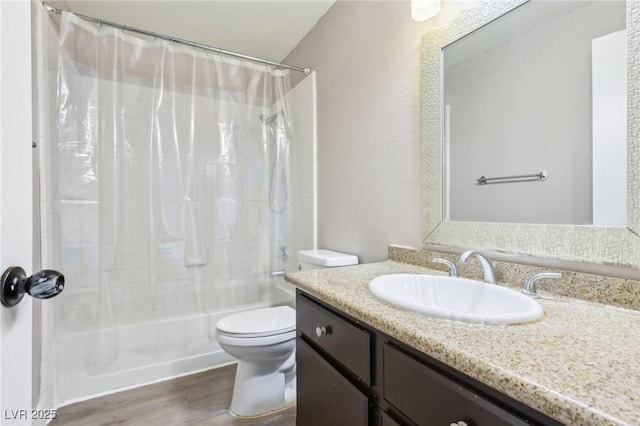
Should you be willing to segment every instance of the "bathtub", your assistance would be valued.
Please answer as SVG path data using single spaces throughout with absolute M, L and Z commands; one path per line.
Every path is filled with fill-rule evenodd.
M 224 365 L 235 360 L 221 349 L 215 338 L 215 326 L 218 320 L 230 314 L 250 309 L 287 304 L 291 305 L 291 297 L 282 300 L 249 304 L 217 312 L 163 320 L 138 324 L 59 336 L 55 339 L 54 400 L 57 407 L 95 397 Z

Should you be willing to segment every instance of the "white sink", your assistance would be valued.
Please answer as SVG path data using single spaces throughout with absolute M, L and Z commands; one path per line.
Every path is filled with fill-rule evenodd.
M 369 289 L 375 296 L 391 304 L 402 308 L 438 318 L 478 323 L 497 324 L 505 324 L 524 323 L 534 321 L 542 317 L 544 312 L 540 304 L 533 299 L 514 290 L 497 285 L 467 279 L 444 276 L 437 276 L 418 274 L 392 274 L 378 277 L 369 282 Z

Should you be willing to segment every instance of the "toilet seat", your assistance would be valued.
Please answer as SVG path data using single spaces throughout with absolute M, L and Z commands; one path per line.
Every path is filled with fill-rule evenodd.
M 216 325 L 216 329 L 219 334 L 230 337 L 241 338 L 255 338 L 273 336 L 289 332 L 294 331 L 296 326 L 295 319 L 295 310 L 288 306 L 273 307 L 250 310 L 230 315 L 219 320 Z
M 221 344 L 246 347 L 253 346 L 255 347 L 262 346 L 272 345 L 295 339 L 295 330 L 287 331 L 283 333 L 253 337 L 247 337 L 236 334 L 228 334 L 216 329 L 216 340 Z

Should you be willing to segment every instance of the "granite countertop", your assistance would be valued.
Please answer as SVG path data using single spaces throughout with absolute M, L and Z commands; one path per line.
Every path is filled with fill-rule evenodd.
M 539 300 L 545 311 L 545 316 L 536 322 L 516 325 L 483 325 L 434 318 L 396 308 L 374 297 L 368 290 L 368 282 L 376 276 L 395 273 L 443 273 L 408 264 L 389 261 L 380 263 L 288 273 L 285 279 L 301 289 L 342 311 L 488 385 L 563 423 L 573 425 L 640 425 L 640 312 L 633 310 L 558 296 L 542 292 Z

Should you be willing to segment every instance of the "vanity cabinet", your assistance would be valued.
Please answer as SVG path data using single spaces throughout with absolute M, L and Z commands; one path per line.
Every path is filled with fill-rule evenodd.
M 297 317 L 297 425 L 302 426 L 318 425 L 347 426 L 369 425 L 376 426 L 431 425 L 503 426 L 536 425 L 560 426 L 560 423 L 424 354 L 341 312 L 297 289 L 296 307 Z
M 371 344 L 373 334 L 368 330 L 320 305 L 304 295 L 299 294 L 296 301 L 297 341 L 296 355 L 297 367 L 297 425 L 351 425 L 356 426 L 369 424 L 371 373 Z

